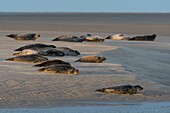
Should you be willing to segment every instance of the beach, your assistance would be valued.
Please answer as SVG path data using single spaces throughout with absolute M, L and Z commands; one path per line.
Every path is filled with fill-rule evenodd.
M 170 102 L 170 75 L 169 77 L 170 69 L 170 37 L 169 39 L 170 33 L 169 31 L 170 27 L 170 14 L 163 13 L 157 14 L 125 14 L 105 13 L 107 14 L 99 13 L 96 14 L 80 13 L 13 13 L 0 13 L 0 72 L 0 108 L 20 108 L 49 107 L 87 105 L 82 102 L 93 102 L 93 105 L 98 104 L 100 102 L 124 102 L 128 103 L 135 102 L 157 102 L 155 103 L 164 102 Z M 67 47 L 78 50 L 82 55 L 76 56 L 52 57 L 47 57 L 50 59 L 59 59 L 71 63 L 71 65 L 79 70 L 79 75 L 68 75 L 41 73 L 36 71 L 40 68 L 35 67 L 31 67 L 35 64 L 27 63 L 4 61 L 8 58 L 13 57 L 14 50 L 21 46 L 36 43 L 52 44 L 58 47 Z M 157 34 L 156 41 L 122 41 L 106 40 L 102 43 L 90 42 L 84 42 L 80 43 L 72 42 L 66 42 L 50 41 L 53 39 L 62 35 L 72 35 L 79 36 L 87 34 L 98 35 L 104 38 L 113 34 L 123 33 L 131 37 L 138 35 Z M 101 88 L 120 85 L 126 85 L 124 84 L 140 85 L 145 89 L 140 93 L 143 95 L 127 95 L 107 94 L 96 92 L 94 91 Z M 12 33 L 38 33 L 42 36 L 35 41 L 17 41 L 5 36 Z M 102 63 L 79 63 L 74 61 L 85 55 L 97 55 L 104 56 L 108 59 Z

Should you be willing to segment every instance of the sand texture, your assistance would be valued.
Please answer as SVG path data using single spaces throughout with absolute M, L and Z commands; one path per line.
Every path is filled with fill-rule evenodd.
M 142 42 L 119 41 L 107 40 L 102 43 L 88 42 L 77 43 L 71 42 L 55 42 L 51 40 L 60 35 L 75 35 L 80 36 L 89 33 L 106 37 L 112 33 L 100 32 L 100 27 L 96 32 L 84 31 L 83 27 L 74 26 L 73 29 L 80 29 L 76 31 L 65 30 L 57 31 L 45 30 L 29 30 L 20 30 L 15 25 L 16 29 L 5 30 L 1 28 L 0 33 L 0 107 L 27 107 L 46 106 L 69 105 L 73 105 L 77 103 L 77 101 L 97 101 L 126 102 L 157 101 L 170 101 L 170 75 L 169 77 L 170 69 L 170 43 L 169 45 L 170 40 L 168 36 L 158 35 L 155 41 L 151 42 Z M 37 43 L 52 44 L 58 47 L 67 47 L 78 50 L 82 55 L 76 56 L 52 57 L 47 57 L 50 59 L 59 59 L 71 63 L 71 65 L 80 71 L 79 75 L 50 74 L 46 73 L 37 72 L 38 67 L 31 67 L 35 64 L 29 63 L 25 63 L 5 61 L 6 58 L 13 57 L 14 49 L 27 44 Z M 122 84 L 141 85 L 145 89 L 140 93 L 144 95 L 118 95 L 99 93 L 94 92 L 96 89 L 118 85 L 124 85 Z M 31 32 L 41 33 L 41 37 L 35 41 L 17 41 L 4 36 L 11 33 L 29 33 Z M 108 59 L 102 63 L 87 63 L 73 62 L 76 60 L 85 55 L 100 55 L 105 57 Z M 135 36 L 139 32 L 135 32 L 135 34 L 126 34 L 129 36 Z M 140 33 L 146 34 L 149 33 L 144 30 Z M 134 32 L 134 31 L 128 28 L 127 32 Z M 9 22 L 6 26 L 10 26 Z M 155 28 L 151 24 L 150 27 Z M 12 29 L 15 26 L 11 26 Z M 165 30 L 160 28 L 163 31 Z

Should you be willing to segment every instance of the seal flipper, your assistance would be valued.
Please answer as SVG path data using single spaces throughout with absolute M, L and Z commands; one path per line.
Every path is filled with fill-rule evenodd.
M 14 58 L 7 58 L 9 59 L 4 59 L 7 61 L 14 61 Z

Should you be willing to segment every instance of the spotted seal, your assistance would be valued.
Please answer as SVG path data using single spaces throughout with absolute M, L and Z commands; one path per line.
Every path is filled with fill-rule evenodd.
M 111 35 L 106 38 L 106 39 L 119 40 L 129 40 L 129 37 L 128 37 L 123 34 L 117 34 L 115 35 Z
M 102 63 L 105 59 L 106 61 L 106 58 L 102 56 L 85 56 L 81 57 L 78 61 L 77 59 L 75 62 L 82 62 L 95 63 Z
M 99 36 L 87 36 L 84 41 L 93 42 L 103 42 L 105 40 L 101 37 Z
M 122 86 L 117 86 L 105 88 L 99 89 L 94 92 L 98 92 L 108 93 L 117 94 L 131 94 L 129 95 L 135 94 L 144 89 L 142 88 L 144 87 L 142 87 L 138 85 L 133 86 L 131 85 L 120 85 Z
M 76 56 L 81 55 L 79 54 L 81 53 L 76 50 L 71 49 L 67 47 L 56 47 L 57 50 L 61 51 L 67 56 Z
M 40 37 L 40 34 L 32 33 L 28 33 L 30 34 L 22 34 L 24 35 L 15 34 L 5 35 L 8 37 L 12 38 L 16 40 L 35 40 Z
M 67 62 L 65 62 L 61 60 L 50 60 L 43 62 L 39 64 L 34 65 L 33 67 L 45 67 L 53 65 L 58 65 L 62 64 L 71 66 L 71 64 Z
M 81 42 L 85 39 L 75 36 L 60 36 L 56 38 L 51 41 L 60 41 L 73 42 Z
M 61 65 L 57 66 L 51 66 L 37 70 L 40 72 L 50 73 L 54 73 L 67 74 L 71 74 L 78 75 L 79 73 L 78 69 L 75 69 L 74 67 L 67 65 Z
M 6 59 L 7 61 L 11 61 L 22 62 L 28 62 L 37 63 L 45 61 L 49 60 L 48 59 L 48 58 L 40 56 L 41 55 L 37 55 L 33 54 L 34 55 L 27 55 L 19 56 L 11 58 Z
M 38 52 L 34 50 L 30 49 L 25 49 L 17 53 L 12 54 L 14 55 L 19 56 L 25 55 L 38 54 Z
M 25 49 L 31 49 L 44 48 L 57 48 L 55 47 L 57 46 L 44 44 L 38 43 L 34 44 L 31 44 L 20 47 L 19 48 L 14 50 L 15 51 L 21 51 Z
M 129 39 L 131 41 L 154 41 L 156 37 L 156 34 L 152 34 L 154 35 L 148 35 L 140 36 L 136 36 Z

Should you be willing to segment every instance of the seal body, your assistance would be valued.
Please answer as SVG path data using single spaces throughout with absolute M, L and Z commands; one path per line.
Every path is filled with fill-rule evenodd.
M 8 37 L 12 38 L 16 40 L 35 40 L 40 37 L 40 34 L 32 33 L 28 34 L 22 34 L 24 35 L 15 34 L 5 35 Z
M 34 50 L 37 51 L 39 55 L 48 56 L 56 56 L 61 57 L 65 55 L 63 52 L 53 48 L 48 48 L 46 49 L 39 49 L 35 50 L 37 49 Z
M 129 40 L 129 37 L 128 37 L 123 34 L 117 34 L 115 35 L 111 35 L 106 38 L 106 39 L 119 40 Z
M 67 62 L 65 62 L 61 60 L 49 60 L 44 62 L 43 62 L 39 64 L 34 65 L 33 67 L 45 67 L 50 66 L 54 65 L 52 66 L 57 65 L 62 65 L 60 64 L 65 65 L 67 65 L 71 66 L 71 64 Z
M 102 56 L 84 56 L 82 57 L 78 60 L 74 62 L 81 62 L 94 63 L 102 63 L 105 59 L 106 61 L 106 58 Z
M 121 86 L 117 86 L 105 88 L 99 89 L 95 91 L 98 92 L 108 93 L 117 94 L 131 94 L 129 95 L 134 94 L 135 94 L 140 91 L 143 90 L 143 87 L 142 87 L 138 85 L 133 86 L 131 85 L 123 85 Z
M 35 55 L 27 55 L 19 56 L 11 58 L 6 59 L 7 61 L 11 61 L 22 62 L 28 62 L 37 63 L 45 61 L 49 60 L 48 59 L 48 58 L 40 56 L 41 55 L 37 55 L 33 54 Z
M 87 36 L 84 41 L 93 42 L 103 42 L 104 40 L 105 39 L 101 39 L 103 38 L 99 36 Z
M 54 73 L 67 74 L 71 74 L 78 75 L 79 73 L 78 69 L 75 69 L 74 67 L 66 65 L 62 65 L 58 66 L 51 66 L 37 70 L 40 72 L 50 73 Z
M 71 49 L 66 47 L 57 47 L 56 49 L 63 52 L 66 56 L 77 56 L 81 54 L 76 50 Z
M 31 44 L 23 46 L 13 51 L 21 51 L 25 49 L 32 49 L 45 48 L 56 48 L 56 46 L 52 45 L 43 44 L 39 43 L 35 44 Z
M 52 40 L 53 41 L 60 41 L 73 42 L 81 42 L 85 39 L 75 36 L 61 36 L 59 37 L 58 37 Z
M 25 55 L 38 54 L 38 52 L 34 50 L 30 49 L 25 49 L 17 53 L 12 54 L 14 55 L 19 56 Z
M 156 37 L 156 34 L 152 34 L 154 35 L 148 35 L 140 36 L 136 36 L 129 39 L 131 41 L 154 41 Z

